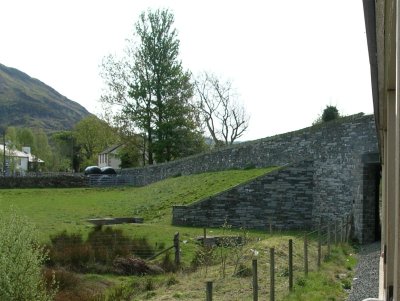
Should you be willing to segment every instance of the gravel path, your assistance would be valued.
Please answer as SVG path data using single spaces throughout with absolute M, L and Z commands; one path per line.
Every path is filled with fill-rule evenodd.
M 379 289 L 379 270 L 380 248 L 380 242 L 375 242 L 375 243 L 363 246 L 358 254 L 358 263 L 356 267 L 356 275 L 353 281 L 352 288 L 349 295 L 347 301 L 361 301 L 367 298 L 377 298 Z

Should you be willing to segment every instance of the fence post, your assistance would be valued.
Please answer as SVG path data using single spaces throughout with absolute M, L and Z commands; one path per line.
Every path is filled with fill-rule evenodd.
M 175 263 L 176 265 L 180 265 L 180 247 L 179 236 L 179 232 L 176 232 L 174 236 L 173 243 L 174 243 L 175 255 Z
M 252 261 L 253 279 L 253 301 L 258 301 L 258 280 L 257 263 L 257 259 L 253 259 Z
M 305 232 L 304 237 L 304 268 L 305 276 L 308 276 L 308 248 L 307 235 Z
M 213 286 L 213 282 L 211 281 L 207 281 L 206 284 L 206 301 L 212 301 L 212 296 Z
M 270 301 L 275 301 L 275 269 L 274 248 L 270 248 Z
M 289 239 L 289 291 L 292 291 L 293 289 L 293 243 L 292 239 Z
M 206 246 L 206 229 L 204 226 L 203 231 L 203 246 Z
M 327 254 L 329 258 L 331 251 L 331 232 L 330 225 L 328 222 L 327 229 Z
M 319 225 L 318 228 L 318 254 L 317 265 L 319 269 L 321 265 L 321 255 L 322 257 L 321 250 L 322 241 L 321 234 L 321 225 Z

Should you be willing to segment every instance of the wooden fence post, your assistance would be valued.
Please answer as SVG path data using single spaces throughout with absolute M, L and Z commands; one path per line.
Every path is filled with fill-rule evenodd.
M 206 237 L 207 239 L 206 233 L 206 229 L 204 226 L 203 231 L 203 246 L 206 246 Z
M 274 248 L 270 248 L 270 301 L 275 301 L 275 265 L 274 252 L 275 254 Z
M 174 243 L 175 255 L 175 263 L 177 266 L 180 265 L 180 247 L 179 236 L 179 232 L 176 232 L 174 236 L 173 243 Z
M 273 233 L 272 227 L 272 223 L 270 221 L 269 226 L 270 235 L 274 234 Z
M 293 240 L 291 239 L 289 239 L 289 291 L 292 291 L 293 289 Z
M 253 301 L 258 301 L 258 280 L 257 263 L 257 259 L 253 259 L 252 261 L 253 279 Z
M 207 281 L 206 284 L 206 301 L 212 301 L 212 296 L 213 286 L 213 282 L 211 281 Z
M 305 232 L 304 237 L 304 270 L 305 276 L 308 276 L 308 248 L 307 235 Z

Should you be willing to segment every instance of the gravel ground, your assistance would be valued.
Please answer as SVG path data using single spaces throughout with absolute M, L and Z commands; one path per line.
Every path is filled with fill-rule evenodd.
M 375 242 L 375 243 L 363 246 L 358 254 L 358 263 L 356 267 L 356 274 L 347 301 L 361 301 L 367 298 L 378 298 L 379 288 L 379 270 L 380 248 L 380 242 Z

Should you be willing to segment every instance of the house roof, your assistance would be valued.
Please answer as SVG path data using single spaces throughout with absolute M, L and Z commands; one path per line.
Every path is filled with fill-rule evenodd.
M 100 153 L 101 154 L 106 154 L 110 153 L 123 145 L 123 143 L 118 143 L 120 144 L 115 144 L 107 148 Z
M 44 161 L 29 153 L 25 153 L 25 152 L 14 149 L 9 149 L 6 144 L 5 150 L 7 156 L 10 156 L 20 158 L 28 158 L 28 161 L 31 162 L 44 163 Z M 0 144 L 0 153 L 3 154 L 4 149 L 4 145 L 2 144 Z

